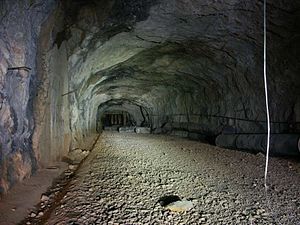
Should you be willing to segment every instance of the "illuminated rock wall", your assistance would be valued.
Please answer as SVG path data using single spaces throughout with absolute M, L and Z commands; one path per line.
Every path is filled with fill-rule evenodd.
M 136 120 L 141 121 L 141 115 L 147 119 L 145 126 L 150 126 L 153 133 L 166 133 L 211 141 L 220 133 L 262 133 L 266 131 L 263 80 L 263 17 L 262 2 L 243 0 L 210 1 L 176 0 L 130 0 L 126 1 L 118 0 L 85 1 L 81 0 L 49 1 L 6 1 L 1 1 L 0 24 L 0 161 L 1 193 L 6 191 L 12 184 L 28 176 L 39 166 L 45 166 L 78 148 L 88 149 L 97 135 L 96 128 L 96 120 L 106 111 L 115 109 L 127 111 L 136 116 Z M 299 133 L 300 108 L 299 43 L 299 2 L 284 0 L 277 1 L 269 0 L 268 5 L 268 70 L 272 131 L 276 133 Z M 9 67 L 28 66 L 31 70 L 8 70 Z

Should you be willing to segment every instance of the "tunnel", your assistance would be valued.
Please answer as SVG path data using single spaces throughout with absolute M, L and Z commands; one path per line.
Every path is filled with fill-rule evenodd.
M 300 2 L 285 0 L 59 0 L 0 0 L 0 225 L 23 224 L 193 224 L 299 224 L 300 180 L 300 60 Z
M 135 102 L 130 101 L 126 99 L 116 99 L 114 100 L 110 100 L 100 104 L 97 110 L 96 122 L 97 126 L 96 129 L 98 133 L 106 130 L 115 131 L 122 131 L 135 132 L 136 127 L 142 127 L 150 129 L 151 125 L 149 119 L 149 114 L 146 108 L 142 106 Z
M 127 112 L 123 111 L 110 111 L 112 112 L 108 112 L 104 113 L 101 119 L 101 124 L 103 124 L 102 128 L 104 131 L 106 127 L 111 127 L 115 126 L 115 125 L 120 127 L 123 126 L 132 125 L 136 123 Z M 99 128 L 98 130 L 100 130 Z

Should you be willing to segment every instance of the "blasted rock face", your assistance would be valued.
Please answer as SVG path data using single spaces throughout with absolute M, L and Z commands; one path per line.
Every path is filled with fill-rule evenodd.
M 93 140 L 97 132 L 97 118 L 107 110 L 113 108 L 130 113 L 139 126 L 149 127 L 156 133 L 166 133 L 199 139 L 212 139 L 221 133 L 231 131 L 237 133 L 262 133 L 266 131 L 263 80 L 263 68 L 262 3 L 258 1 L 236 0 L 221 1 L 163 0 L 150 1 L 146 0 L 114 1 L 74 1 L 68 0 L 59 5 L 52 1 L 40 1 L 40 4 L 34 4 L 30 1 L 1 1 L 3 11 L 0 15 L 0 104 L 1 184 L 2 190 L 6 190 L 11 184 L 25 176 L 16 168 L 25 166 L 24 170 L 26 175 L 35 169 L 38 161 L 53 159 L 59 159 L 64 152 L 58 149 L 67 149 L 86 148 L 87 140 Z M 299 23 L 294 22 L 299 18 L 299 1 L 280 0 L 276 1 L 270 0 L 268 6 L 268 61 L 270 102 L 273 131 L 279 133 L 300 132 L 299 122 L 300 114 L 300 84 L 298 56 L 300 47 Z M 8 67 L 27 66 L 31 68 L 31 72 L 7 71 Z M 45 23 L 40 34 L 40 29 L 43 22 Z
M 32 171 L 36 169 L 36 162 L 32 152 L 30 136 L 32 131 L 33 125 L 27 116 L 28 110 L 30 77 L 29 75 L 30 71 L 22 69 L 9 69 L 6 75 L 5 84 L 3 91 L 5 95 L 0 113 L 2 120 L 2 128 L 0 132 L 0 141 L 2 149 L 3 158 L 1 171 L 3 177 L 1 182 L 3 187 L 2 192 L 6 192 L 9 186 L 17 182 L 22 180 L 30 175 Z
M 34 126 L 32 101 L 36 91 L 36 63 L 37 45 L 40 27 L 45 18 L 47 18 L 50 12 L 55 5 L 53 0 L 43 1 L 38 5 L 31 5 L 29 1 L 16 1 L 3 1 L 0 3 L 1 7 L 0 12 L 0 100 L 0 195 L 6 192 L 14 184 L 31 175 L 31 173 L 37 169 L 37 163 L 35 155 L 32 149 L 32 137 Z
M 262 6 L 261 2 L 237 1 L 204 1 L 199 2 L 176 0 L 170 1 L 160 0 L 150 4 L 146 1 L 139 1 L 135 4 L 128 3 L 111 5 L 108 15 L 92 25 L 95 29 L 84 32 L 84 39 L 74 39 L 79 36 L 79 22 L 75 23 L 76 29 L 71 30 L 72 38 L 66 41 L 81 43 L 81 49 L 73 48 L 70 52 L 70 63 L 71 85 L 73 89 L 80 87 L 80 94 L 71 96 L 78 105 L 72 103 L 72 126 L 78 129 L 83 127 L 88 131 L 94 129 L 92 125 L 96 118 L 97 107 L 115 102 L 117 106 L 125 102 L 130 102 L 144 109 L 154 132 L 174 133 L 181 136 L 190 136 L 210 139 L 223 132 L 228 132 L 228 127 L 235 133 L 261 133 L 266 131 L 263 78 L 263 57 L 262 52 L 263 41 Z M 268 7 L 268 54 L 273 57 L 269 62 L 269 88 L 272 116 L 272 126 L 275 132 L 292 132 L 289 125 L 294 124 L 293 129 L 299 131 L 297 119 L 300 112 L 297 106 L 299 99 L 299 65 L 295 61 L 299 47 L 297 43 L 287 41 L 287 37 L 298 40 L 296 23 L 292 22 L 300 15 L 294 10 L 298 4 L 283 0 L 275 3 L 271 1 Z M 121 6 L 127 8 L 122 12 L 118 11 Z M 142 10 L 134 10 L 138 6 Z M 78 108 L 88 109 L 83 111 Z

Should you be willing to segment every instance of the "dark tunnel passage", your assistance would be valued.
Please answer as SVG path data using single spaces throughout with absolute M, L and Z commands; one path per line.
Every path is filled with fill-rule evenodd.
M 137 127 L 143 127 L 150 128 L 151 124 L 148 110 L 144 107 L 135 102 L 124 99 L 119 99 L 117 100 L 111 100 L 103 103 L 98 106 L 97 113 L 96 121 L 97 127 L 97 132 L 101 133 L 104 130 L 116 131 L 120 131 L 120 127 L 123 131 L 133 132 Z
M 121 111 L 113 111 L 111 112 L 105 112 L 102 117 L 101 119 L 101 123 L 103 124 L 103 130 L 105 130 L 104 128 L 106 127 L 110 127 L 115 125 L 120 126 L 132 126 L 136 123 L 127 112 Z
M 42 190 L 50 206 L 38 209 L 22 224 L 50 224 L 101 224 L 105 223 L 132 224 L 293 224 L 300 220 L 298 186 L 299 182 L 300 132 L 300 22 L 300 2 L 287 0 L 206 0 L 200 1 L 188 0 L 0 0 L 0 198 L 14 192 L 14 188 L 43 171 L 54 176 L 66 166 L 66 171 L 58 183 L 59 191 Z M 75 207 L 75 214 L 56 209 L 60 217 L 55 218 L 54 205 L 59 203 L 71 210 L 72 204 L 64 201 L 64 196 L 76 205 L 81 188 L 88 191 L 93 198 L 103 202 L 96 216 L 89 211 L 90 221 Z M 268 126 L 265 97 L 269 97 L 270 125 L 270 175 L 270 194 L 275 203 L 272 209 L 260 201 L 261 209 L 255 202 L 263 198 L 258 189 L 263 181 L 263 167 L 266 159 Z M 156 201 L 172 195 L 181 204 L 186 203 L 191 221 L 184 215 L 178 218 L 172 214 L 174 208 L 159 207 L 152 211 L 147 208 Z M 16 224 L 15 220 L 25 218 L 27 211 L 14 206 L 12 214 L 2 215 L 3 207 L 0 200 L 0 225 Z M 125 207 L 95 193 L 106 190 L 105 185 L 110 187 L 108 196 L 118 193 L 118 199 Z M 129 222 L 123 217 L 114 217 L 110 212 L 124 213 L 131 210 L 134 203 L 136 211 Z M 137 193 L 151 191 L 143 209 L 141 201 L 132 200 Z M 247 199 L 253 195 L 250 206 L 246 206 Z M 73 190 L 78 196 L 67 196 Z M 249 173 L 245 168 L 252 168 L 253 174 Z M 80 206 L 88 205 L 86 198 Z M 208 212 L 201 211 L 201 203 Z M 267 88 L 263 75 L 267 75 Z M 115 176 L 118 182 L 108 179 Z M 72 217 L 77 217 L 72 223 Z M 287 207 L 289 201 L 291 209 Z M 124 193 L 130 192 L 133 196 Z

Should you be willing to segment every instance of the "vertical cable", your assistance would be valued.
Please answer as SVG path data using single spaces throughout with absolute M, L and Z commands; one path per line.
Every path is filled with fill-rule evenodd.
M 270 129 L 271 131 L 270 124 L 270 120 L 268 94 L 267 72 L 267 14 L 266 8 L 267 0 L 264 0 L 264 24 L 264 81 L 265 95 L 265 99 L 267 122 L 267 140 L 266 159 L 265 165 L 264 184 L 266 192 L 267 190 L 267 179 L 268 169 L 269 160 L 270 140 Z

